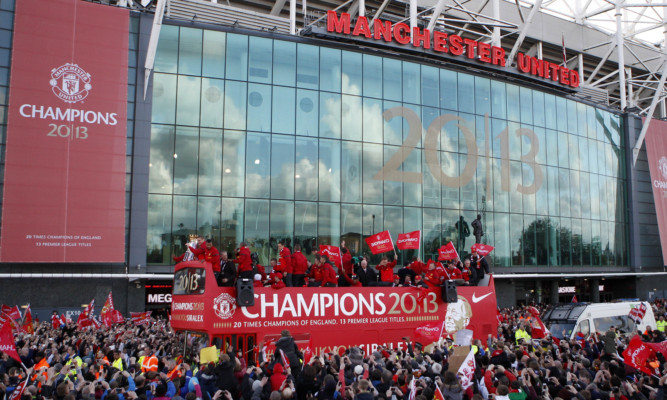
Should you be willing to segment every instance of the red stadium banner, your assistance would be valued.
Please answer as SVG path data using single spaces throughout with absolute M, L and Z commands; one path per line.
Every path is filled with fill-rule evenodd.
M 375 234 L 365 239 L 366 242 L 370 248 L 372 254 L 378 254 L 395 250 L 394 249 L 393 242 L 391 238 L 390 234 L 388 230 Z
M 339 247 L 327 245 L 320 245 L 320 253 L 327 256 L 330 261 L 334 263 L 336 267 L 340 268 L 342 264 L 342 257 L 341 252 Z
M 450 241 L 449 243 L 445 245 L 440 247 L 438 251 L 438 260 L 442 261 L 443 260 L 453 260 L 459 258 L 459 256 L 452 242 Z
M 420 245 L 421 237 L 421 231 L 417 230 L 412 232 L 407 233 L 399 234 L 397 239 L 396 246 L 399 250 L 414 249 L 419 249 Z
M 76 0 L 22 0 L 16 3 L 9 105 L 0 256 L 0 262 L 123 262 L 125 243 L 125 178 L 129 13 L 128 9 L 112 7 Z
M 653 193 L 663 258 L 663 264 L 667 266 L 667 122 L 654 119 L 652 119 L 646 133 L 645 144 L 648 160 Z

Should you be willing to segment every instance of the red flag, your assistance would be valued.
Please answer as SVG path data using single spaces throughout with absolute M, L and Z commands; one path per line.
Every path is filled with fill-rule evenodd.
M 100 314 L 101 322 L 107 327 L 111 327 L 113 324 L 112 311 L 113 313 L 114 308 L 112 296 L 112 292 L 110 291 L 105 303 Z
M 445 398 L 439 387 L 439 385 L 435 385 L 436 389 L 434 395 L 434 400 L 445 400 Z
M 474 244 L 474 245 L 470 247 L 474 247 L 476 249 L 478 254 L 483 257 L 487 255 L 492 251 L 494 250 L 494 247 L 489 245 L 483 244 Z
M 286 369 L 290 367 L 290 364 L 288 359 L 286 356 L 286 355 L 282 349 L 279 349 L 280 355 L 282 362 L 284 368 Z
M 391 238 L 390 234 L 388 230 L 375 234 L 365 239 L 366 242 L 370 248 L 372 254 L 378 254 L 388 252 L 394 250 L 393 242 Z
M 95 299 L 92 299 L 90 303 L 85 307 L 82 313 L 78 316 L 77 322 L 78 328 L 82 330 L 91 326 L 92 324 L 94 308 L 95 308 Z
M 534 307 L 527 307 L 527 311 L 532 315 L 531 322 L 530 320 L 532 329 L 531 332 L 531 336 L 536 339 L 540 339 L 545 337 L 550 334 L 549 330 L 541 320 L 539 311 Z
M 421 237 L 421 230 L 411 232 L 407 233 L 399 234 L 397 239 L 396 246 L 399 250 L 415 249 L 419 249 L 420 245 Z
M 0 325 L 8 325 L 12 331 L 17 331 L 18 327 L 16 323 L 8 314 L 0 312 Z
M 644 317 L 646 313 L 647 309 L 646 305 L 644 303 L 640 303 L 639 305 L 632 307 L 628 315 L 629 318 L 633 320 L 636 324 L 640 324 Z
M 435 324 L 427 323 L 423 325 L 419 326 L 414 330 L 417 342 L 422 337 L 426 343 L 431 343 L 437 341 L 440 337 L 443 331 L 444 326 L 444 322 L 441 324 Z
M 112 311 L 112 319 L 113 323 L 121 323 L 121 324 L 125 322 L 125 319 L 120 311 L 115 309 L 113 310 Z
M 131 321 L 136 325 L 146 324 L 150 322 L 151 311 L 147 311 L 145 312 L 132 312 L 130 313 L 131 317 Z
M 622 355 L 626 364 L 649 375 L 654 374 L 659 374 L 659 372 L 649 366 L 648 361 L 651 360 L 655 360 L 656 354 L 652 347 L 642 341 L 640 335 L 635 335 L 631 340 L 628 346 Z
M 16 350 L 15 344 L 11 327 L 9 324 L 5 323 L 0 326 L 0 350 L 16 360 L 20 363 L 22 363 L 21 359 Z
M 342 255 L 339 247 L 327 245 L 320 245 L 320 253 L 327 256 L 329 260 L 333 262 L 336 267 L 340 268 L 342 264 Z
M 310 362 L 310 361 L 313 356 L 312 345 L 312 341 L 310 341 L 307 346 L 304 350 L 303 355 L 304 353 L 304 363 L 306 363 Z
M 25 380 L 16 387 L 12 393 L 8 400 L 19 400 L 21 399 L 27 385 L 29 381 L 30 375 L 28 375 Z
M 3 304 L 0 307 L 0 313 L 9 313 L 11 311 L 11 307 L 7 305 Z
M 440 247 L 438 251 L 438 260 L 451 260 L 459 258 L 459 256 L 452 242 L 450 241 L 449 243 Z
M 51 317 L 52 324 L 52 328 L 55 329 L 59 328 L 61 324 L 60 318 L 57 314 L 53 314 Z
M 667 357 L 667 340 L 657 343 L 645 343 L 650 347 L 656 352 L 662 353 L 664 355 L 663 356 Z
M 29 305 L 28 306 L 24 315 L 24 321 L 22 326 L 22 330 L 27 333 L 29 334 L 33 334 L 34 332 L 33 322 L 31 313 L 31 309 Z
M 574 295 L 573 296 L 573 297 L 571 301 L 573 303 L 578 303 L 577 296 L 576 298 L 576 294 Z
M 18 306 L 11 307 L 4 305 L 2 305 L 2 312 L 6 313 L 10 318 L 14 320 L 18 320 L 22 318 L 21 313 Z

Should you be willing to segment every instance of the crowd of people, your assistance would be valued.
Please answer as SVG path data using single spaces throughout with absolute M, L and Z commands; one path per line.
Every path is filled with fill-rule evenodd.
M 397 255 L 383 256 L 380 263 L 372 267 L 367 256 L 353 256 L 342 240 L 340 248 L 340 259 L 331 260 L 331 255 L 321 252 L 316 253 L 312 262 L 308 261 L 299 244 L 294 245 L 292 252 L 283 240 L 277 243 L 278 258 L 271 258 L 268 266 L 261 266 L 257 253 L 252 253 L 245 242 L 241 242 L 235 253 L 235 258 L 231 258 L 227 251 L 219 251 L 213 245 L 212 240 L 201 236 L 188 244 L 186 252 L 174 258 L 176 262 L 196 260 L 211 262 L 219 286 L 234 286 L 238 278 L 254 280 L 255 286 L 270 286 L 276 289 L 305 286 L 335 287 L 376 286 L 420 286 L 432 288 L 442 285 L 445 280 L 452 280 L 461 285 L 477 285 L 489 271 L 489 265 L 485 258 L 477 253 L 476 244 L 472 245 L 470 254 L 462 260 L 458 258 L 444 261 L 430 259 L 425 262 L 415 256 L 409 263 L 397 269 Z
M 642 334 L 644 341 L 663 341 L 665 324 L 660 325 L 661 329 L 644 332 L 610 332 L 574 340 L 545 338 L 537 341 L 531 339 L 526 307 L 500 310 L 498 333 L 483 340 L 473 340 L 475 367 L 470 386 L 450 367 L 453 351 L 451 338 L 430 344 L 412 342 L 406 336 L 405 351 L 381 346 L 369 354 L 353 346 L 340 353 L 303 354 L 288 331 L 283 331 L 275 346 L 280 351 L 266 359 L 251 357 L 227 345 L 222 351 L 218 362 L 202 362 L 190 338 L 173 332 L 165 320 L 153 319 L 146 325 L 136 326 L 130 323 L 94 330 L 78 331 L 73 323 L 54 330 L 49 322 L 40 324 L 33 334 L 14 334 L 22 364 L 0 351 L 0 400 L 9 398 L 24 380 L 28 384 L 19 400 L 232 400 L 335 399 L 339 400 L 404 399 L 432 400 L 436 394 L 448 400 L 663 400 L 667 374 L 664 356 L 660 355 L 655 362 L 658 374 L 648 375 L 633 369 L 619 356 L 635 334 Z M 653 302 L 654 314 L 663 322 L 666 314 L 663 301 Z

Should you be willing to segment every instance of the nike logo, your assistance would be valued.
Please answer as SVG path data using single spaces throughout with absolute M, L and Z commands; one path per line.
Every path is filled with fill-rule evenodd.
M 488 293 L 480 297 L 476 297 L 474 293 L 473 294 L 472 299 L 473 303 L 477 303 L 484 299 L 485 298 L 491 295 L 493 293 Z

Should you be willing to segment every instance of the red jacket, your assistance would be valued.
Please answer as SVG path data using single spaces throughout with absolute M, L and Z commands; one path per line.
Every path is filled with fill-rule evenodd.
M 396 266 L 397 262 L 396 260 L 393 261 L 389 262 L 385 265 L 384 266 L 380 264 L 376 266 L 376 270 L 380 271 L 380 277 L 382 282 L 393 282 L 393 268 Z
M 344 270 L 347 275 L 352 275 L 353 273 L 353 266 L 351 253 L 347 249 L 346 253 L 342 255 L 342 259 L 343 267 Z
M 443 270 L 437 268 L 434 269 L 426 272 L 424 282 L 432 289 L 441 285 L 445 275 Z
M 456 279 L 463 279 L 463 277 L 462 272 L 456 267 L 452 269 L 446 268 L 445 271 L 445 279 L 455 280 Z
M 300 275 L 305 274 L 308 268 L 308 262 L 305 256 L 299 251 L 295 251 L 291 256 L 292 273 L 296 275 L 296 274 Z
M 287 247 L 283 247 L 282 251 L 280 253 L 278 262 L 280 265 L 280 270 L 281 270 L 285 273 L 287 273 L 292 274 L 293 272 L 291 252 L 290 251 Z
M 323 276 L 324 272 L 323 271 L 323 267 L 320 265 L 312 264 L 310 273 L 307 277 L 319 282 L 323 280 Z
M 326 286 L 324 285 L 328 283 L 335 285 L 337 285 L 336 273 L 335 272 L 332 266 L 328 263 L 324 263 L 322 267 L 322 286 Z
M 428 268 L 426 264 L 422 262 L 416 261 L 415 261 L 408 265 L 408 268 L 412 269 L 416 274 L 416 275 L 420 275 L 423 273 L 428 271 Z
M 281 280 L 277 282 L 274 281 L 271 285 L 272 288 L 275 289 L 281 289 L 286 287 L 286 284 Z
M 196 249 L 189 247 L 192 253 L 200 259 L 211 263 L 214 272 L 220 272 L 220 255 L 218 249 L 212 246 L 209 250 L 205 244 L 200 248 Z
M 232 261 L 237 264 L 239 273 L 241 272 L 248 271 L 252 270 L 252 262 L 249 248 L 245 246 L 240 248 L 237 258 Z

